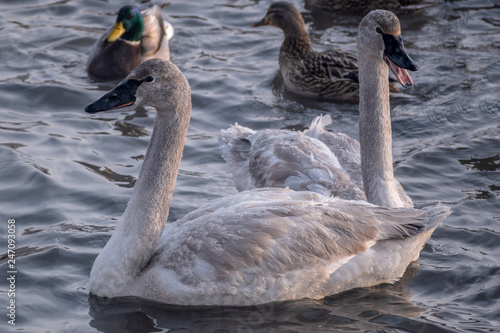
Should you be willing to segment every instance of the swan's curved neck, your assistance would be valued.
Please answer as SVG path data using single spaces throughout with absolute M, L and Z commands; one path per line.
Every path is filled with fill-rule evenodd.
M 388 75 L 388 68 L 381 58 L 366 56 L 361 51 L 358 55 L 360 89 L 359 120 L 359 130 L 361 154 L 361 167 L 365 192 L 369 202 L 377 205 L 389 207 L 400 207 L 404 206 L 396 187 L 393 168 L 392 147 L 392 131 L 391 126 Z
M 90 276 L 91 291 L 99 296 L 116 295 L 123 291 L 148 263 L 152 256 L 167 219 L 189 123 L 190 105 L 186 103 L 175 110 L 163 111 L 158 110 L 150 143 L 148 147 L 144 162 L 127 207 L 114 233 L 95 261 Z

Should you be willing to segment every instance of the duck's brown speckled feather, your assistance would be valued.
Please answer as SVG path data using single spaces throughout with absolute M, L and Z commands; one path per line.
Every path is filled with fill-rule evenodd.
M 317 52 L 313 51 L 308 39 L 294 38 L 286 38 L 280 50 L 279 61 L 281 71 L 288 88 L 296 93 L 307 96 L 314 97 L 333 98 L 339 100 L 353 100 L 357 99 L 358 93 L 358 77 L 357 62 L 355 54 L 350 52 L 339 50 L 329 50 L 321 52 Z
M 296 94 L 313 98 L 324 98 L 338 101 L 357 102 L 359 97 L 358 70 L 357 59 L 354 53 L 338 49 L 333 49 L 320 52 L 314 52 L 303 18 L 300 13 L 293 5 L 287 2 L 276 2 L 270 6 L 264 19 L 255 24 L 255 26 L 268 24 L 282 29 L 284 34 L 285 38 L 280 50 L 279 59 L 280 70 L 286 88 Z M 391 91 L 395 92 L 399 91 L 394 85 L 390 85 Z

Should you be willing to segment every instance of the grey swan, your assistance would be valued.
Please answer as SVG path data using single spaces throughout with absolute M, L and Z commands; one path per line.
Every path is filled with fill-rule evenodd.
M 433 231 L 449 213 L 449 209 L 436 203 L 423 205 L 416 208 L 393 208 L 381 207 L 362 201 L 348 201 L 336 198 L 328 198 L 312 192 L 276 188 L 245 191 L 215 200 L 172 223 L 166 224 L 179 166 L 188 129 L 191 106 L 190 90 L 187 80 L 174 64 L 160 59 L 151 59 L 141 64 L 111 91 L 85 108 L 88 113 L 107 111 L 130 105 L 150 106 L 156 109 L 157 114 L 144 162 L 126 209 L 111 237 L 94 262 L 90 274 L 90 292 L 96 296 L 109 298 L 131 296 L 168 304 L 189 305 L 216 305 L 239 306 L 306 298 L 319 299 L 345 290 L 395 281 L 402 276 L 408 264 L 419 257 L 420 250 Z

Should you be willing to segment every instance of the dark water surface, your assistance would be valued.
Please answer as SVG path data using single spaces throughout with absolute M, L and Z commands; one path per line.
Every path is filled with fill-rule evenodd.
M 392 99 L 396 175 L 414 201 L 439 200 L 452 207 L 453 214 L 438 228 L 422 252 L 419 263 L 412 264 L 403 280 L 396 284 L 353 290 L 318 301 L 304 300 L 244 308 L 186 308 L 161 306 L 127 298 L 110 302 L 89 297 L 88 278 L 93 261 L 110 236 L 129 199 L 150 138 L 155 112 L 141 108 L 90 116 L 82 109 L 114 85 L 89 81 L 84 68 L 91 44 L 112 22 L 123 1 L 73 0 L 19 0 L 0 2 L 0 230 L 1 237 L 0 332 L 377 332 L 500 332 L 500 1 L 442 1 L 416 15 L 400 16 L 406 48 L 421 68 L 412 75 L 416 85 L 401 97 Z M 169 218 L 172 222 L 209 200 L 237 192 L 218 150 L 217 137 L 219 130 L 235 122 L 255 129 L 274 128 L 305 128 L 316 115 L 330 113 L 335 123 L 328 128 L 358 137 L 357 106 L 301 99 L 284 92 L 276 58 L 283 38 L 281 31 L 272 27 L 250 28 L 250 23 L 263 17 L 270 2 L 241 0 L 175 1 L 163 11 L 176 30 L 171 42 L 172 58 L 188 78 L 192 88 L 193 110 L 190 128 Z M 316 50 L 336 46 L 355 52 L 355 33 L 361 17 L 316 13 L 304 9 L 303 1 L 293 1 L 304 15 Z M 16 220 L 16 327 L 7 324 L 8 289 L 7 236 L 9 219 Z

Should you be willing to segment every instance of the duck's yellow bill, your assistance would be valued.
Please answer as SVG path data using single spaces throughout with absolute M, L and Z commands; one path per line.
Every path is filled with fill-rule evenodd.
M 109 42 L 113 42 L 115 41 L 124 34 L 125 30 L 123 26 L 122 22 L 117 22 L 114 27 L 110 34 L 108 35 L 107 40 Z

